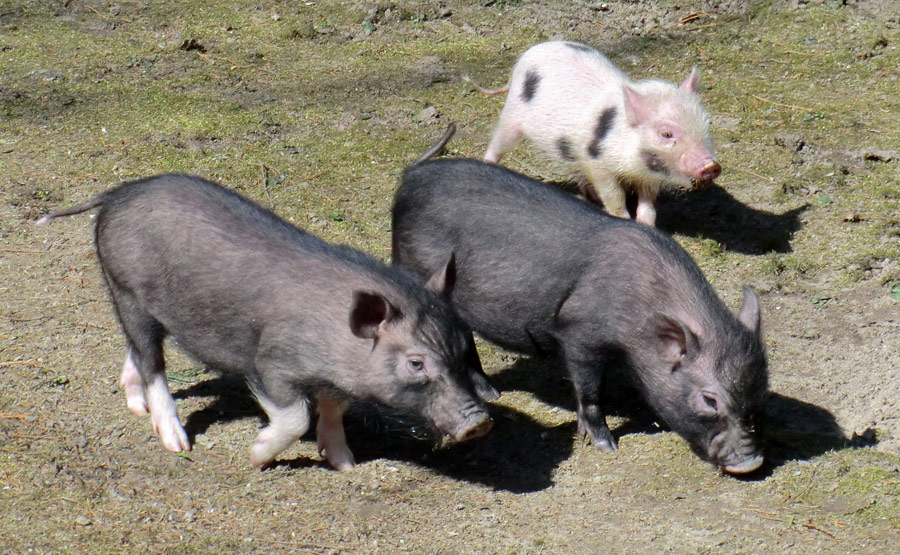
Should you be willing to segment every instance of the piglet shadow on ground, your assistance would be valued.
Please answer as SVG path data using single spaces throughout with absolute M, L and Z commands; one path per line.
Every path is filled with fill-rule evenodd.
M 767 402 L 763 419 L 763 442 L 766 461 L 760 470 L 739 478 L 750 480 L 766 479 L 776 469 L 791 461 L 810 459 L 834 450 L 871 446 L 875 444 L 874 434 L 865 433 L 861 436 L 847 437 L 832 414 L 824 408 L 796 399 L 772 392 Z M 511 366 L 492 377 L 492 383 L 502 391 L 517 390 L 528 391 L 547 404 L 575 411 L 575 402 L 571 384 L 563 375 L 560 361 L 552 358 L 522 357 Z M 632 433 L 652 434 L 669 428 L 652 412 L 630 379 L 619 370 L 608 377 L 604 393 L 604 407 L 608 415 L 626 418 L 625 423 L 611 429 L 617 439 Z
M 486 437 L 439 448 L 437 434 L 421 419 L 366 402 L 356 402 L 343 418 L 348 443 L 358 463 L 379 459 L 401 460 L 429 468 L 458 480 L 484 484 L 495 489 L 519 493 L 538 491 L 552 486 L 554 469 L 571 455 L 575 433 L 574 423 L 557 426 L 545 426 L 517 410 L 495 405 L 488 407 L 495 426 Z M 265 421 L 264 413 L 251 394 L 242 376 L 224 374 L 189 386 L 173 393 L 175 398 L 212 397 L 211 402 L 202 409 L 186 415 L 184 426 L 192 443 L 215 423 L 254 418 Z M 329 466 L 323 459 L 300 458 L 275 460 L 274 466 L 287 466 L 292 469 Z M 301 441 L 315 441 L 315 420 Z
M 703 188 L 684 192 L 663 190 L 655 204 L 657 215 L 656 226 L 670 234 L 678 233 L 692 237 L 703 237 L 713 239 L 727 250 L 744 254 L 756 255 L 771 252 L 785 253 L 793 251 L 790 242 L 793 236 L 801 227 L 800 216 L 808 209 L 806 205 L 778 214 L 755 209 L 740 202 L 722 187 L 713 184 Z M 553 184 L 572 194 L 578 194 L 578 187 L 573 182 L 557 182 Z M 632 192 L 626 199 L 629 212 L 634 218 L 638 197 Z
M 173 397 L 177 399 L 183 399 L 191 397 L 211 397 L 212 401 L 203 409 L 190 413 L 184 423 L 184 427 L 192 444 L 195 442 L 196 436 L 203 434 L 214 424 L 220 422 L 228 422 L 253 417 L 263 417 L 264 413 L 250 392 L 245 377 L 234 374 L 220 374 L 213 378 L 196 383 L 173 393 Z
M 495 426 L 487 437 L 439 448 L 435 433 L 420 419 L 366 402 L 355 403 L 344 419 L 348 442 L 359 463 L 380 459 L 400 460 L 428 468 L 458 480 L 483 484 L 498 490 L 522 493 L 543 490 L 553 485 L 553 473 L 560 463 L 571 456 L 576 438 L 576 422 L 547 426 L 514 409 L 497 405 L 489 407 Z M 761 469 L 740 478 L 748 480 L 766 479 L 778 468 L 793 460 L 807 460 L 834 450 L 871 446 L 877 443 L 872 433 L 848 438 L 829 411 L 818 406 L 773 392 L 769 398 L 763 423 L 766 462 Z M 184 425 L 192 443 L 215 423 L 254 418 L 264 422 L 265 418 L 242 377 L 227 374 L 191 385 L 174 393 L 176 398 L 213 397 L 206 407 L 188 415 Z M 574 393 L 556 358 L 521 357 L 512 365 L 491 377 L 493 385 L 502 391 L 529 391 L 546 404 L 574 411 Z M 625 418 L 625 422 L 611 429 L 616 438 L 635 433 L 652 434 L 667 429 L 646 404 L 627 376 L 614 372 L 607 380 L 603 401 L 608 415 Z M 277 460 L 275 465 L 297 469 L 328 466 L 325 460 L 302 458 Z M 302 441 L 314 441 L 315 422 Z
M 794 460 L 807 460 L 834 450 L 872 446 L 877 442 L 874 437 L 862 436 L 847 437 L 832 414 L 824 408 L 773 392 L 770 396 L 766 408 L 766 414 L 764 422 L 765 448 L 767 461 L 760 473 L 767 477 L 774 469 Z
M 348 441 L 358 462 L 381 458 L 406 461 L 435 471 L 458 480 L 482 484 L 497 490 L 521 493 L 543 490 L 553 485 L 553 473 L 560 463 L 571 456 L 576 424 L 570 423 L 555 426 L 547 426 L 516 410 L 496 405 L 489 406 L 495 426 L 488 435 L 482 438 L 438 448 L 433 435 L 426 434 L 424 427 L 415 425 L 408 415 L 397 415 L 369 405 L 361 405 L 353 408 L 345 418 Z
M 543 403 L 574 412 L 576 408 L 574 389 L 562 366 L 562 362 L 552 357 L 521 357 L 511 366 L 491 377 L 492 383 L 501 391 L 517 390 L 530 392 Z M 611 371 L 607 377 L 603 393 L 603 403 L 607 416 L 624 418 L 625 422 L 611 428 L 613 435 L 617 439 L 624 435 L 635 433 L 653 434 L 661 430 L 656 417 L 643 400 L 640 393 L 628 377 L 617 371 Z
M 806 205 L 778 214 L 755 209 L 740 202 L 722 187 L 714 184 L 703 188 L 683 193 L 673 192 L 663 192 L 656 203 L 657 213 L 657 226 L 669 233 L 678 233 L 694 237 L 706 237 L 714 240 L 730 251 L 753 255 L 775 252 L 783 253 L 792 251 L 790 242 L 793 236 L 801 227 L 800 215 L 808 209 Z

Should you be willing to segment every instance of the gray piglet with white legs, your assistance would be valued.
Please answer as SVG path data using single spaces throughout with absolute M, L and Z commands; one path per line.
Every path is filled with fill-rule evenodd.
M 598 450 L 613 451 L 617 445 L 607 425 L 602 401 L 606 374 L 618 367 L 634 378 L 652 409 L 704 459 L 735 475 L 754 471 L 764 463 L 760 426 L 767 394 L 767 363 L 761 332 L 759 298 L 747 287 L 737 315 L 727 309 L 690 256 L 675 241 L 657 229 L 607 215 L 559 189 L 490 163 L 452 159 L 417 163 L 406 170 L 393 202 L 392 261 L 424 277 L 433 274 L 453 252 L 457 274 L 451 300 L 462 318 L 488 341 L 523 354 L 557 354 L 574 386 L 580 433 L 588 435 Z
M 423 416 L 441 432 L 461 441 L 484 435 L 493 424 L 475 390 L 486 397 L 496 396 L 483 374 L 468 329 L 442 297 L 453 287 L 454 264 L 451 256 L 424 286 L 420 281 L 352 248 L 326 243 L 218 184 L 185 175 L 163 175 L 121 185 L 82 205 L 48 214 L 39 222 L 100 207 L 96 222 L 96 252 L 129 346 L 121 380 L 131 412 L 140 415 L 150 413 L 153 427 L 166 448 L 177 453 L 191 448 L 166 384 L 162 339 L 170 334 L 182 348 L 213 369 L 246 374 L 252 390 L 270 420 L 251 447 L 251 463 L 264 467 L 308 430 L 313 396 L 318 405 L 317 443 L 332 467 L 346 471 L 356 464 L 345 439 L 342 416 L 352 398 L 370 399 Z
M 496 163 L 525 136 L 548 155 L 564 163 L 584 180 L 579 184 L 583 194 L 593 200 L 599 198 L 608 213 L 623 218 L 630 217 L 626 207 L 626 189 L 634 190 L 638 197 L 636 221 L 655 226 L 656 214 L 654 203 L 661 188 L 703 186 L 719 176 L 721 168 L 715 156 L 709 133 L 709 117 L 698 95 L 699 73 L 695 68 L 679 86 L 657 79 L 634 81 L 596 50 L 583 44 L 566 41 L 551 41 L 534 45 L 522 55 L 514 66 L 508 86 L 496 91 L 479 90 L 488 94 L 509 92 L 494 135 L 484 156 L 484 161 Z

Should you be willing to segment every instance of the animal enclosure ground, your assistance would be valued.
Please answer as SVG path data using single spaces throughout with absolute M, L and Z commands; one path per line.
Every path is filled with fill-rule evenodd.
M 73 553 L 119 552 L 628 553 L 897 552 L 900 548 L 900 165 L 900 20 L 894 3 L 869 0 L 666 1 L 446 1 L 395 2 L 0 0 L 0 496 L 0 552 Z M 348 418 L 348 441 L 360 464 L 349 473 L 332 472 L 317 454 L 312 434 L 282 454 L 277 465 L 261 473 L 249 465 L 249 447 L 264 418 L 241 380 L 218 375 L 169 349 L 169 381 L 194 449 L 184 457 L 164 451 L 145 418 L 130 415 L 117 382 L 125 346 L 103 285 L 92 244 L 92 220 L 86 214 L 34 227 L 42 212 L 83 201 L 122 180 L 177 170 L 217 180 L 330 241 L 348 243 L 387 260 L 390 250 L 390 202 L 401 171 L 454 120 L 459 126 L 450 155 L 481 157 L 504 100 L 475 92 L 461 77 L 465 73 L 486 87 L 502 87 L 517 56 L 533 43 L 554 38 L 578 40 L 599 48 L 632 77 L 678 80 L 698 65 L 723 173 L 713 187 L 662 197 L 657 222 L 693 255 L 729 307 L 738 307 L 743 283 L 760 292 L 773 388 L 766 419 L 766 466 L 747 480 L 725 476 L 692 455 L 682 439 L 661 427 L 626 383 L 609 391 L 610 425 L 621 449 L 601 455 L 577 438 L 570 388 L 554 361 L 519 357 L 480 342 L 485 368 L 504 394 L 492 407 L 496 428 L 484 439 L 439 450 L 410 419 L 359 405 Z M 564 182 L 567 177 L 523 144 L 503 159 L 510 167 L 547 181 Z

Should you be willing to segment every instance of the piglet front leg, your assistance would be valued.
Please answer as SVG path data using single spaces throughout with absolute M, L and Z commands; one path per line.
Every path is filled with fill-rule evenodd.
M 317 396 L 319 417 L 317 428 L 317 445 L 320 455 L 324 454 L 331 466 L 340 471 L 348 471 L 353 469 L 356 464 L 352 453 L 347 445 L 342 420 L 343 415 L 347 408 L 347 404 L 327 393 L 321 393 Z

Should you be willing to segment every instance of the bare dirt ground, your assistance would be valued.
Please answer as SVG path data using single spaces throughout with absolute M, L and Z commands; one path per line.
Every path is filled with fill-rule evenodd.
M 870 1 L 532 2 L 268 2 L 0 1 L 0 553 L 210 552 L 629 553 L 637 551 L 685 553 L 894 553 L 900 549 L 900 135 L 895 128 L 900 105 L 900 23 L 895 3 Z M 217 374 L 169 349 L 170 386 L 195 449 L 184 457 L 167 452 L 152 433 L 148 419 L 130 415 L 117 382 L 125 346 L 102 283 L 92 245 L 92 220 L 86 214 L 36 228 L 33 222 L 49 209 L 75 204 L 122 180 L 177 170 L 219 180 L 317 234 L 388 258 L 390 239 L 390 200 L 401 170 L 453 120 L 461 127 L 450 154 L 480 157 L 504 100 L 482 96 L 460 79 L 466 72 L 485 86 L 502 87 L 517 56 L 533 43 L 563 37 L 597 46 L 632 76 L 680 80 L 696 65 L 701 68 L 723 174 L 712 187 L 662 198 L 657 223 L 691 252 L 728 305 L 737 308 L 745 282 L 761 293 L 772 390 L 766 421 L 766 466 L 745 480 L 723 475 L 691 454 L 682 439 L 663 428 L 624 381 L 608 392 L 618 452 L 601 455 L 577 438 L 570 388 L 553 361 L 517 357 L 480 342 L 485 367 L 504 395 L 492 408 L 496 428 L 482 440 L 438 450 L 417 421 L 368 406 L 355 407 L 347 421 L 348 439 L 360 465 L 349 473 L 334 472 L 318 457 L 312 432 L 262 473 L 249 465 L 249 446 L 265 419 L 240 379 Z M 503 162 L 549 182 L 565 177 L 524 145 Z

